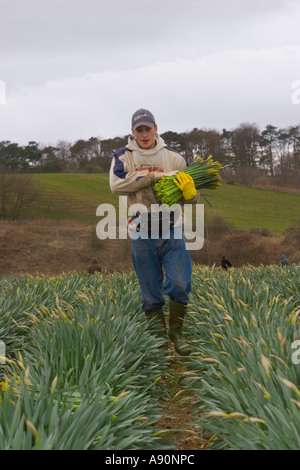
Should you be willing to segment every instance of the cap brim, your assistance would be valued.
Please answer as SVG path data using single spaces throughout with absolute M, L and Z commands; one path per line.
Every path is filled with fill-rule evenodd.
M 148 122 L 143 121 L 136 123 L 132 128 L 132 130 L 134 130 L 140 126 L 144 125 L 145 126 L 152 128 L 156 127 L 155 126 L 155 124 L 151 122 Z

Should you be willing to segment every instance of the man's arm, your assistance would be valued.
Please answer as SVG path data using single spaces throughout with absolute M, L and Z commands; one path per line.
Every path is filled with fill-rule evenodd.
M 126 147 L 115 154 L 110 169 L 110 188 L 113 193 L 121 195 L 127 195 L 138 191 L 156 183 L 162 176 L 175 176 L 179 170 L 165 172 L 154 169 L 144 169 L 131 171 L 128 164 L 128 153 L 126 156 L 126 152 L 130 152 Z
M 115 154 L 112 161 L 110 171 L 110 187 L 112 192 L 116 194 L 125 195 L 136 192 L 150 185 L 155 176 L 151 174 L 148 170 L 136 171 L 130 171 L 126 159 L 126 152 L 130 150 L 124 148 Z

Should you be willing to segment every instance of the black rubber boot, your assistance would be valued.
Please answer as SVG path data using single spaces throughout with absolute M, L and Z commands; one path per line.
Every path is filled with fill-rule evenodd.
M 169 330 L 168 332 L 170 340 L 174 343 L 175 349 L 178 354 L 182 356 L 188 356 L 192 351 L 185 338 L 182 331 L 183 327 L 184 318 L 186 313 L 187 306 L 183 304 L 178 303 L 171 299 L 170 300 L 169 309 L 170 314 L 169 319 Z

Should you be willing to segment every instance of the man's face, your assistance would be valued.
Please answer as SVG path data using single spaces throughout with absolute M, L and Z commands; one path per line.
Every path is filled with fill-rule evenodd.
M 132 134 L 136 139 L 139 146 L 144 149 L 151 149 L 155 147 L 156 143 L 155 138 L 156 133 L 157 135 L 157 128 L 156 124 L 153 128 L 146 126 L 142 125 L 133 130 L 132 129 Z

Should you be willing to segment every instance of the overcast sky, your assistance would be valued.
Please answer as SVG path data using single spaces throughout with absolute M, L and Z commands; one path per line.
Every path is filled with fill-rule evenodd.
M 156 117 L 160 134 L 168 130 L 183 132 L 198 128 L 223 130 L 234 128 L 245 122 L 255 123 L 261 128 L 268 124 L 283 127 L 300 124 L 300 0 L 6 0 L 0 0 L 0 141 L 7 140 L 24 144 L 31 140 L 46 144 L 54 144 L 59 140 L 74 141 L 94 137 L 102 139 L 125 135 L 130 132 L 131 115 L 140 107 L 150 109 Z

